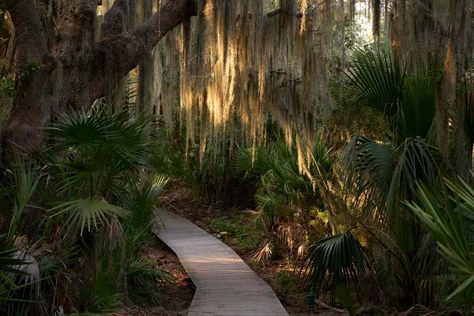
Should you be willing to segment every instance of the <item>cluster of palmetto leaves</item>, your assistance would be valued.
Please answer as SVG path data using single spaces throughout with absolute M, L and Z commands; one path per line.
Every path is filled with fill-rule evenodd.
M 428 186 L 439 187 L 441 183 L 440 175 L 446 169 L 433 142 L 432 128 L 435 109 L 435 89 L 434 78 L 430 73 L 410 75 L 387 53 L 377 50 L 360 50 L 355 53 L 347 72 L 349 85 L 347 90 L 352 92 L 352 107 L 359 109 L 370 107 L 379 112 L 385 120 L 389 131 L 376 140 L 356 135 L 342 153 L 342 165 L 346 174 L 344 183 L 347 207 L 344 211 L 350 214 L 357 224 L 355 228 L 318 241 L 310 249 L 306 264 L 309 284 L 314 290 L 329 289 L 335 290 L 342 285 L 352 284 L 357 288 L 361 276 L 369 277 L 380 285 L 386 302 L 402 308 L 418 303 L 433 305 L 442 302 L 461 280 L 462 285 L 449 298 L 466 291 L 472 281 L 472 245 L 462 241 L 465 231 L 461 225 L 446 218 L 447 222 L 454 223 L 443 226 L 442 217 L 432 220 L 435 210 L 429 208 L 426 196 L 418 191 L 417 184 L 424 183 Z M 365 236 L 365 242 L 370 241 L 369 248 L 363 248 L 355 236 Z M 412 210 L 429 227 L 429 231 L 416 220 Z M 423 202 L 421 207 L 403 201 Z M 455 234 L 459 239 L 452 242 L 450 234 Z M 441 234 L 436 225 L 440 225 L 445 229 Z M 449 266 L 455 267 L 455 273 L 450 272 Z M 445 208 L 444 212 L 452 212 L 452 209 Z M 460 276 L 457 282 L 453 280 L 456 275 Z M 464 248 L 459 250 L 458 241 Z M 457 248 L 463 256 L 455 252 Z
M 285 250 L 290 254 L 294 253 L 298 257 L 305 253 L 309 239 L 310 223 L 315 209 L 319 208 L 323 209 L 323 196 L 325 192 L 324 187 L 329 176 L 335 160 L 332 151 L 326 147 L 322 139 L 317 136 L 313 149 L 311 160 L 309 164 L 308 173 L 304 174 L 300 171 L 296 147 L 286 144 L 281 134 L 276 133 L 266 145 L 258 148 L 254 153 L 252 149 L 241 149 L 237 154 L 233 162 L 234 174 L 253 186 L 255 191 L 254 197 L 257 207 L 255 214 L 255 223 L 266 232 L 266 236 L 254 255 L 254 260 L 263 261 L 268 259 L 279 250 Z
M 453 181 L 446 179 L 445 185 L 438 188 L 431 189 L 419 183 L 418 188 L 420 199 L 419 203 L 409 202 L 406 203 L 419 219 L 427 227 L 439 246 L 439 250 L 446 259 L 452 270 L 452 276 L 456 279 L 457 287 L 448 297 L 448 300 L 456 300 L 461 303 L 466 302 L 471 305 L 474 300 L 474 189 L 467 183 L 463 180 Z
M 159 283 L 171 281 L 167 273 L 153 268 L 139 257 L 139 250 L 150 241 L 154 206 L 166 183 L 166 178 L 156 175 L 148 165 L 148 158 L 154 143 L 153 122 L 144 118 L 133 118 L 126 110 L 111 114 L 102 104 L 87 113 L 81 112 L 62 116 L 46 131 L 50 137 L 51 148 L 40 152 L 29 153 L 27 158 L 18 159 L 5 174 L 5 199 L 11 199 L 12 211 L 4 215 L 11 223 L 7 233 L 3 236 L 0 251 L 0 275 L 10 285 L 0 287 L 0 313 L 11 315 L 50 315 L 53 308 L 58 308 L 67 314 L 84 315 L 106 314 L 119 310 L 124 303 L 153 304 L 157 302 L 159 294 Z M 37 275 L 25 277 L 28 271 L 38 270 Z

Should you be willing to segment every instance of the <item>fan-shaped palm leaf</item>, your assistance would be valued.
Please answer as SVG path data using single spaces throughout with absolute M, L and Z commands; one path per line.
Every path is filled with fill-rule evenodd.
M 383 114 L 390 127 L 395 140 L 399 144 L 409 137 L 427 137 L 433 122 L 435 110 L 435 82 L 430 74 L 407 75 L 390 54 L 379 50 L 359 50 L 355 54 L 347 73 L 351 87 L 357 93 L 354 106 L 359 107 L 369 106 L 378 110 Z
M 405 73 L 402 69 L 391 57 L 387 52 L 379 50 L 359 50 L 355 52 L 352 62 L 346 73 L 357 94 L 356 103 L 359 106 L 368 106 L 373 107 L 390 117 L 394 117 L 397 113 L 399 104 L 402 99 Z
M 431 181 L 437 177 L 440 164 L 440 159 L 436 149 L 420 137 L 408 138 L 398 147 L 385 143 L 379 143 L 363 137 L 355 137 L 346 148 L 343 154 L 343 160 L 347 168 L 346 189 L 354 189 L 353 195 L 357 197 L 354 203 L 362 203 L 365 209 L 374 213 L 377 222 L 389 223 L 396 228 L 400 227 L 397 218 L 404 218 L 403 214 L 399 213 L 401 200 L 412 197 L 415 187 L 415 182 L 420 181 Z
M 104 200 L 88 198 L 89 199 L 82 199 L 66 202 L 51 209 L 51 211 L 58 211 L 52 216 L 58 216 L 63 214 L 67 217 L 65 225 L 70 232 L 75 233 L 79 231 L 80 235 L 82 235 L 85 228 L 90 232 L 93 228 L 97 229 L 102 224 L 108 222 L 111 217 L 124 217 L 128 215 L 128 211 L 120 207 L 111 204 Z
M 319 289 L 325 284 L 334 288 L 338 285 L 356 281 L 359 273 L 365 269 L 365 255 L 361 245 L 355 237 L 349 231 L 342 234 L 332 236 L 318 241 L 310 248 L 308 256 L 305 263 L 307 270 L 307 280 L 312 289 Z
M 461 179 L 458 183 L 448 180 L 446 180 L 448 191 L 444 192 L 445 197 L 449 197 L 449 199 L 441 199 L 433 193 L 425 186 L 419 185 L 418 190 L 420 199 L 420 203 L 407 202 L 407 204 L 421 222 L 427 226 L 438 243 L 441 252 L 445 257 L 458 277 L 458 287 L 447 299 L 451 299 L 462 293 L 469 296 L 473 299 L 474 277 L 474 189 Z
M 127 217 L 126 224 L 129 225 L 131 230 L 146 230 L 152 222 L 153 210 L 159 197 L 164 193 L 164 189 L 169 180 L 169 178 L 165 176 L 155 176 L 139 184 L 139 187 L 133 190 L 130 197 L 126 203 L 126 207 L 131 213 L 129 217 Z
M 124 172 L 131 172 L 138 175 L 138 168 L 147 163 L 146 158 L 151 149 L 151 119 L 146 118 L 130 119 L 130 114 L 124 111 L 111 113 L 102 107 L 92 109 L 90 113 L 80 112 L 64 115 L 48 130 L 55 143 L 54 149 L 60 152 L 66 149 L 68 153 L 67 159 L 56 161 L 62 173 L 58 176 L 62 179 L 59 185 L 59 192 L 71 191 L 76 193 L 92 195 L 102 195 L 103 190 L 114 191 L 114 184 L 118 183 L 114 179 L 122 177 Z M 130 174 L 125 177 L 130 178 Z

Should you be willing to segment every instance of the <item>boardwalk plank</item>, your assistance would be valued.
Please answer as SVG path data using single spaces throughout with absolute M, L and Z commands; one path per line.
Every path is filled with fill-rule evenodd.
M 216 316 L 220 315 L 225 316 L 284 316 L 288 315 L 269 285 L 256 275 L 240 257 L 229 247 L 211 235 L 182 217 L 161 209 L 156 211 L 157 221 L 161 225 L 155 231 L 159 238 L 174 251 L 189 274 L 197 288 L 193 301 L 189 309 L 188 316 Z

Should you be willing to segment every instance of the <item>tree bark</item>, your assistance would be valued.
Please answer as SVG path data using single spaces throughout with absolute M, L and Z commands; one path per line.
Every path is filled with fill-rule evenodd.
M 34 4 L 26 0 L 6 0 L 5 4 L 9 12 L 16 30 L 17 46 L 14 61 L 15 65 L 16 87 L 18 94 L 14 101 L 12 113 L 4 137 L 9 141 L 27 148 L 33 148 L 43 140 L 41 129 L 49 122 L 51 111 L 49 104 L 52 98 L 52 82 L 49 77 L 55 66 L 55 62 L 50 53 L 44 28 L 38 11 Z
M 38 7 L 30 0 L 6 0 L 5 4 L 15 26 L 18 45 L 16 51 L 15 64 L 18 92 L 4 137 L 4 144 L 15 144 L 29 150 L 42 147 L 44 141 L 43 128 L 48 125 L 55 116 L 69 109 L 87 108 L 96 100 L 114 88 L 114 84 L 127 75 L 129 71 L 136 67 L 144 56 L 147 56 L 166 33 L 196 14 L 197 5 L 193 0 L 181 0 L 169 1 L 145 22 L 128 32 L 117 26 L 122 24 L 127 15 L 126 10 L 130 0 L 117 0 L 106 17 L 103 39 L 97 42 L 96 0 L 55 0 L 54 4 L 57 11 L 52 18 L 54 22 L 54 28 L 45 28 Z

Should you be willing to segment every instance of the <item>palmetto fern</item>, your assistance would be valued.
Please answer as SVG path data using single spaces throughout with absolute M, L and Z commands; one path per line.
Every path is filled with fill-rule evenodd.
M 405 71 L 390 54 L 382 50 L 360 50 L 355 53 L 350 66 L 346 72 L 352 89 L 356 94 L 355 101 L 353 106 L 358 107 L 368 106 L 376 109 L 382 113 L 391 129 L 395 143 L 399 144 L 409 137 L 427 137 L 432 127 L 435 109 L 435 82 L 432 75 L 424 73 L 409 76 Z
M 33 164 L 23 161 L 17 156 L 15 162 L 13 165 L 13 186 L 15 190 L 12 213 L 10 222 L 10 226 L 7 235 L 7 239 L 11 242 L 13 241 L 14 235 L 18 233 L 22 213 L 27 206 L 35 192 L 41 178 L 40 171 Z
M 130 190 L 130 195 L 125 204 L 127 209 L 131 211 L 131 215 L 126 220 L 125 224 L 128 225 L 130 230 L 140 231 L 146 229 L 152 222 L 153 210 L 159 197 L 164 193 L 164 189 L 169 180 L 169 178 L 165 176 L 154 176 L 143 179 L 137 183 L 135 187 Z
M 349 190 L 355 189 L 356 203 L 363 202 L 365 209 L 375 213 L 376 220 L 392 226 L 392 228 L 399 229 L 404 227 L 396 219 L 406 219 L 406 215 L 403 211 L 400 202 L 407 198 L 411 198 L 416 181 L 429 181 L 435 179 L 439 171 L 441 163 L 437 150 L 429 141 L 435 106 L 434 81 L 428 74 L 416 75 L 408 75 L 390 54 L 379 50 L 358 50 L 347 72 L 350 84 L 357 93 L 355 107 L 369 106 L 377 109 L 382 113 L 391 128 L 391 136 L 388 141 L 382 142 L 356 136 L 349 144 L 343 154 L 343 160 L 348 171 L 346 185 Z
M 57 123 L 48 129 L 54 144 L 53 148 L 57 152 L 68 151 L 67 159 L 57 161 L 56 164 L 61 172 L 58 176 L 61 180 L 59 188 L 60 192 L 72 191 L 76 194 L 102 195 L 104 191 L 121 194 L 122 185 L 118 185 L 117 179 L 121 182 L 134 180 L 133 175 L 138 174 L 139 167 L 147 163 L 146 158 L 151 149 L 151 142 L 152 136 L 150 119 L 141 118 L 132 120 L 127 112 L 123 111 L 115 113 L 111 113 L 102 107 L 92 109 L 91 113 L 80 112 L 64 115 L 59 118 Z M 125 176 L 126 172 L 132 172 Z
M 88 199 L 82 199 L 65 202 L 51 209 L 52 212 L 56 211 L 53 216 L 58 216 L 64 214 L 66 218 L 65 225 L 67 230 L 72 233 L 78 233 L 82 235 L 85 229 L 89 231 L 93 229 L 98 229 L 100 225 L 109 222 L 112 217 L 116 217 L 120 218 L 129 215 L 128 211 L 120 207 L 113 205 L 102 199 L 86 198 Z
M 390 253 L 388 263 L 390 274 L 394 277 L 401 293 L 411 293 L 401 299 L 405 301 L 412 301 L 417 296 L 434 297 L 428 292 L 427 281 L 426 268 L 432 265 L 423 258 L 429 248 L 419 237 L 420 228 L 403 202 L 405 199 L 416 200 L 416 183 L 420 181 L 437 184 L 443 164 L 437 150 L 432 144 L 432 130 L 435 108 L 435 87 L 433 76 L 424 73 L 412 75 L 407 73 L 390 54 L 382 51 L 361 50 L 356 53 L 347 72 L 351 91 L 355 91 L 356 97 L 353 107 L 370 107 L 379 111 L 389 127 L 389 132 L 380 140 L 374 140 L 361 136 L 355 136 L 343 152 L 342 159 L 347 172 L 345 184 L 347 200 L 354 208 L 363 210 L 359 220 L 377 227 L 377 232 L 371 232 L 376 235 L 385 234 L 388 239 L 393 239 L 397 250 Z M 443 267 L 439 266 L 438 272 L 432 273 L 441 273 Z M 425 282 L 425 286 L 421 286 L 420 282 Z
M 17 250 L 9 245 L 7 237 L 4 235 L 0 235 L 0 311 L 2 307 L 2 303 L 9 301 L 10 297 L 14 290 L 18 288 L 18 286 L 15 282 L 15 277 L 18 275 L 24 275 L 25 273 L 21 271 L 18 267 L 28 264 L 25 259 L 19 258 L 16 254 Z
M 330 174 L 335 161 L 331 150 L 326 147 L 322 138 L 318 136 L 315 141 L 312 154 L 313 159 L 310 164 L 309 169 L 312 178 L 300 172 L 298 162 L 298 156 L 295 148 L 286 144 L 281 135 L 277 134 L 266 146 L 257 148 L 255 152 L 251 149 L 241 149 L 237 154 L 233 162 L 233 170 L 236 175 L 244 178 L 255 186 L 256 190 L 254 197 L 257 204 L 257 210 L 254 214 L 256 223 L 264 228 L 269 235 L 266 241 L 262 243 L 254 258 L 259 259 L 268 259 L 272 249 L 278 249 L 277 245 L 284 241 L 291 252 L 294 246 L 304 242 L 297 238 L 304 238 L 305 234 L 291 234 L 291 239 L 285 232 L 294 232 L 302 230 L 301 225 L 307 225 L 308 221 L 304 216 L 308 215 L 309 209 L 321 202 L 320 184 L 324 183 Z M 317 186 L 315 181 L 319 181 Z
M 322 239 L 318 241 L 310 247 L 308 255 L 305 264 L 307 276 L 307 281 L 312 289 L 318 290 L 325 286 L 329 286 L 334 290 L 338 285 L 347 284 L 351 282 L 356 282 L 359 274 L 367 268 L 365 264 L 366 258 L 363 250 L 358 240 L 354 237 L 350 231 Z
M 346 182 L 346 188 L 354 189 L 353 194 L 357 197 L 355 202 L 364 204 L 366 210 L 371 212 L 377 222 L 385 223 L 393 228 L 398 228 L 397 218 L 404 215 L 399 213 L 402 199 L 410 197 L 415 190 L 417 181 L 428 181 L 436 178 L 441 164 L 437 149 L 420 137 L 408 138 L 399 146 L 388 143 L 376 142 L 364 137 L 354 137 L 343 153 L 343 161 L 347 169 Z
M 153 268 L 150 262 L 140 259 L 134 259 L 129 263 L 125 269 L 129 297 L 135 304 L 139 304 L 141 306 L 151 306 L 159 304 L 159 291 L 158 284 L 174 282 L 172 275 L 163 270 Z
M 390 117 L 394 117 L 398 110 L 398 106 L 402 99 L 405 75 L 405 71 L 395 62 L 387 52 L 379 50 L 361 50 L 355 52 L 351 63 L 346 73 L 356 93 L 356 106 L 369 106 L 377 109 Z
M 450 180 L 446 180 L 447 190 L 443 192 L 441 196 L 432 192 L 428 187 L 420 184 L 418 190 L 420 199 L 419 203 L 407 202 L 407 204 L 413 212 L 428 229 L 436 240 L 442 253 L 450 265 L 457 278 L 458 287 L 448 296 L 448 300 L 452 299 L 459 295 L 465 295 L 472 300 L 474 291 L 474 189 L 461 178 L 458 183 Z

